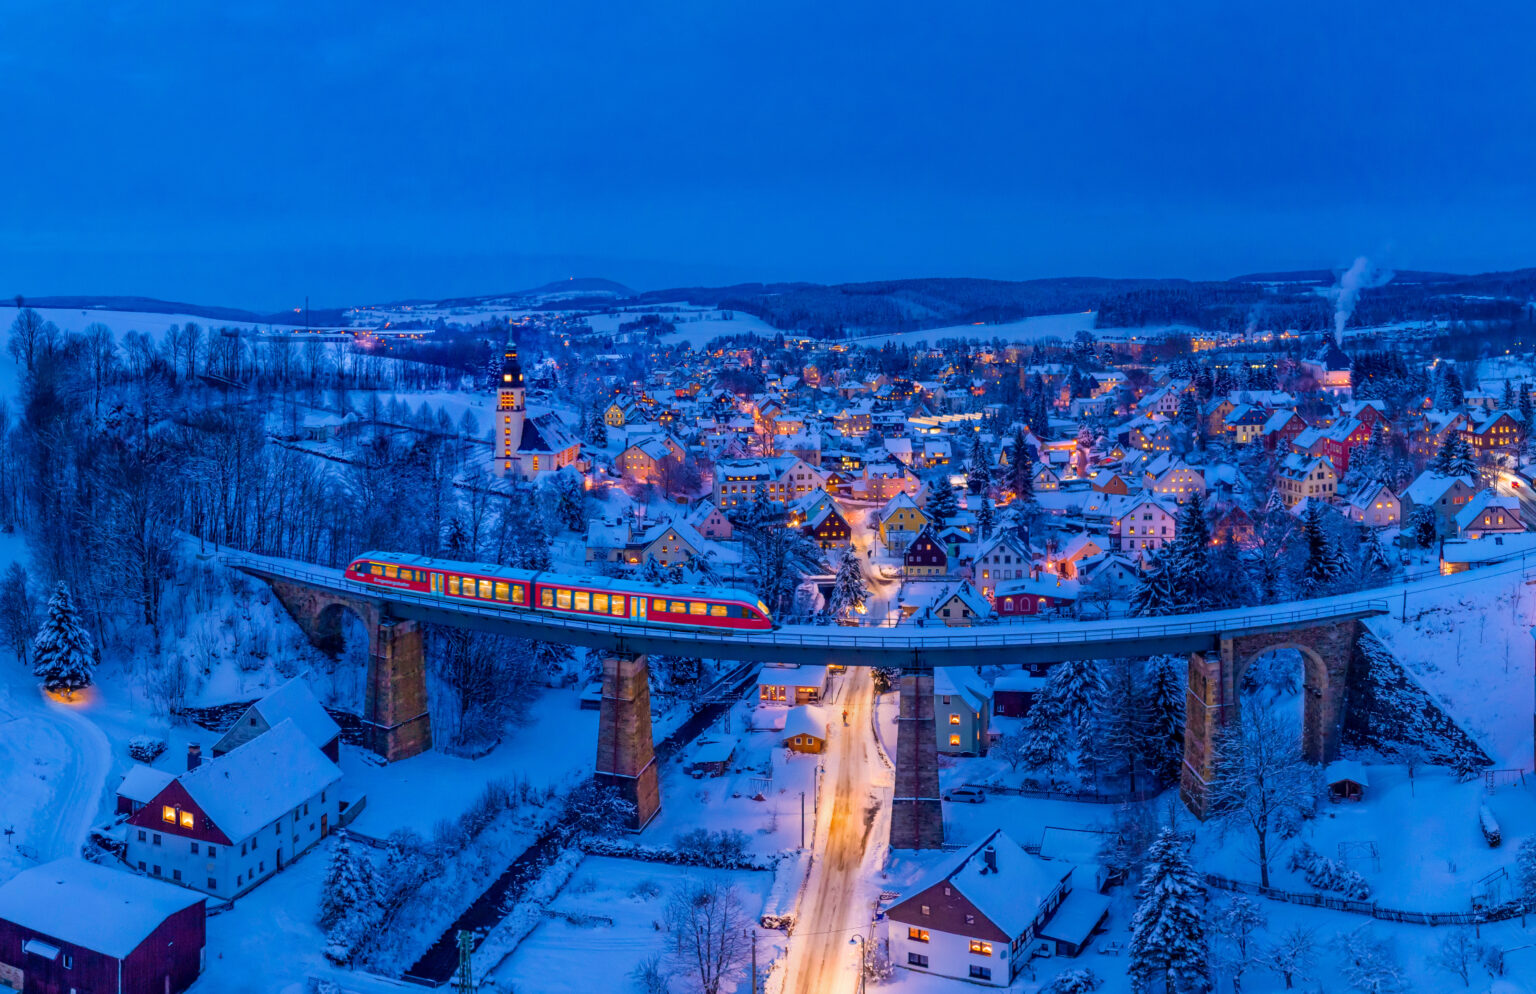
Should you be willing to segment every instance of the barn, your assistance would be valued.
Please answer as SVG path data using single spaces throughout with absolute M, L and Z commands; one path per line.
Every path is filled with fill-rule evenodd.
M 24 871 L 0 888 L 0 986 L 28 992 L 90 991 L 94 994 L 176 994 L 195 982 L 203 966 L 206 915 L 203 895 L 126 872 L 117 871 L 75 858 L 65 858 Z

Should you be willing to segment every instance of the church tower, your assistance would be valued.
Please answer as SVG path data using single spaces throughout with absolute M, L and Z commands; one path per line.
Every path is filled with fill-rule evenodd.
M 505 353 L 498 390 L 497 412 L 498 430 L 493 468 L 496 475 L 504 476 L 514 471 L 523 435 L 526 414 L 524 380 L 515 345 L 511 345 Z

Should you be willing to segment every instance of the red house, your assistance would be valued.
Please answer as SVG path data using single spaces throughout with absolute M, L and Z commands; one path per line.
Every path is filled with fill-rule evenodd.
M 1308 427 L 1306 421 L 1293 410 L 1283 409 L 1274 412 L 1261 429 L 1260 436 L 1267 451 L 1283 453 L 1289 451 L 1291 444 L 1300 433 Z
M 205 940 L 205 897 L 197 893 L 71 857 L 23 871 L 0 889 L 0 985 L 32 994 L 61 994 L 88 991 L 95 994 L 176 994 L 194 983 L 202 969 Z
M 1350 453 L 1354 447 L 1363 445 L 1369 442 L 1372 432 L 1371 426 L 1358 419 L 1347 419 L 1337 423 L 1326 430 L 1323 437 L 1322 454 L 1332 461 L 1339 475 L 1347 473 Z
M 1071 606 L 1077 602 L 1080 592 L 1079 582 L 1045 572 L 1038 577 L 1028 577 L 1000 582 L 993 593 L 993 604 L 998 614 L 1004 618 L 1032 616 Z

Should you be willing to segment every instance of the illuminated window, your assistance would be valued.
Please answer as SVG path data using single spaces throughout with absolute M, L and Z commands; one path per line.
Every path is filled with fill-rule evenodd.
M 162 807 L 162 820 L 167 823 L 171 824 L 175 824 L 177 820 L 176 809 L 172 806 L 167 805 Z
M 561 588 L 556 591 L 556 603 L 558 608 L 568 610 L 572 607 L 572 593 L 569 589 Z
M 447 582 L 448 592 L 452 595 L 460 595 L 460 577 L 457 575 L 448 575 Z
M 543 588 L 540 592 L 540 598 L 541 606 L 548 608 L 553 606 L 553 593 L 551 589 L 547 588 Z
M 656 599 L 652 605 L 652 609 L 656 611 L 663 612 L 667 612 L 667 601 L 660 599 Z
M 991 943 L 977 940 L 971 940 L 969 944 L 970 952 L 980 955 L 992 956 L 992 948 Z
M 608 595 L 601 593 L 594 593 L 592 596 L 592 611 L 599 613 L 606 613 L 608 609 Z
M 960 737 L 957 733 L 950 736 L 950 746 L 957 747 L 961 745 Z
M 579 591 L 574 593 L 574 606 L 576 610 L 585 612 L 591 610 L 591 597 L 588 591 Z
M 398 577 L 398 568 L 393 565 L 388 565 L 385 570 L 385 574 L 387 577 L 394 578 Z
M 497 581 L 494 585 L 494 593 L 495 599 L 504 602 L 509 600 L 510 594 L 510 586 L 507 582 L 501 581 Z
M 687 613 L 687 606 L 685 602 L 679 602 L 675 601 L 670 603 L 670 607 L 669 609 L 671 613 L 682 614 Z
M 180 824 L 182 828 L 191 829 L 195 828 L 195 817 L 192 811 L 180 811 Z
M 926 943 L 930 941 L 929 933 L 925 930 L 915 927 L 909 927 L 908 936 L 909 940 Z
M 513 585 L 511 593 L 512 595 L 512 602 L 516 604 L 521 604 L 525 602 L 525 587 L 521 585 Z
M 691 615 L 702 616 L 706 614 L 707 606 L 704 602 L 689 602 L 689 612 Z
M 625 598 L 621 595 L 613 595 L 611 599 L 610 610 L 611 614 L 616 615 L 620 615 L 624 614 L 625 608 Z
M 714 617 L 723 617 L 727 616 L 727 609 L 725 605 L 718 604 L 710 605 L 709 614 Z
M 960 725 L 960 717 L 958 714 L 952 713 L 949 719 L 949 723 L 952 725 Z
M 493 595 L 492 593 L 493 585 L 492 581 L 484 579 L 478 580 L 478 597 L 486 599 L 491 599 Z

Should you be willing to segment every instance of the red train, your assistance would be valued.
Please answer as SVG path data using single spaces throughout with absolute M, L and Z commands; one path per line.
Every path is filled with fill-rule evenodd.
M 354 582 L 515 611 L 531 611 L 599 620 L 635 622 L 699 629 L 767 630 L 774 626 L 769 612 L 761 600 L 748 591 L 722 587 L 672 586 L 660 587 L 635 581 L 517 569 L 482 563 L 468 563 L 373 551 L 358 556 L 345 568 L 345 576 Z

